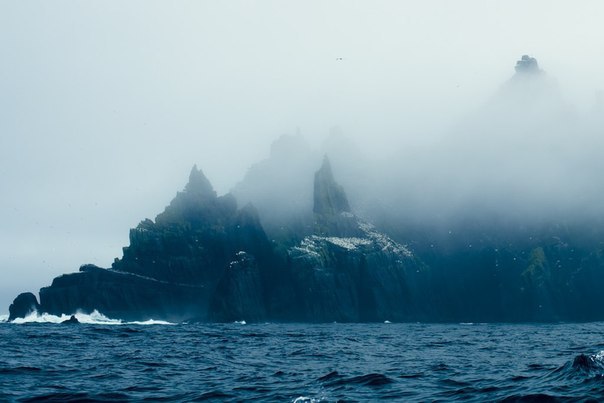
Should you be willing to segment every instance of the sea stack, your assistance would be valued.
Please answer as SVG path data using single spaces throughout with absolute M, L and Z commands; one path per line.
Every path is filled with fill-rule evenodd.
M 26 292 L 18 295 L 13 302 L 9 307 L 9 316 L 8 320 L 12 321 L 17 318 L 23 318 L 29 315 L 34 312 L 40 312 L 40 306 L 35 295 L 30 292 Z

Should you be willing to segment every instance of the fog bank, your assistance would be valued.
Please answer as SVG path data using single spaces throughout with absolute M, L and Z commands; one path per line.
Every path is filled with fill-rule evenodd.
M 454 2 L 444 1 L 363 1 L 253 2 L 182 2 L 175 5 L 156 1 L 104 2 L 5 2 L 0 5 L 0 177 L 1 189 L 0 268 L 5 279 L 0 295 L 0 310 L 28 283 L 33 291 L 49 279 L 87 262 L 108 266 L 128 242 L 128 229 L 146 217 L 155 217 L 185 183 L 192 164 L 199 165 L 221 195 L 238 186 L 251 165 L 268 157 L 271 143 L 282 134 L 296 135 L 299 130 L 313 154 L 299 161 L 307 169 L 329 151 L 337 180 L 348 190 L 352 207 L 361 213 L 394 207 L 412 217 L 433 217 L 441 211 L 454 211 L 479 196 L 487 199 L 481 205 L 549 206 L 552 201 L 589 210 L 601 189 L 593 179 L 600 168 L 598 158 L 602 128 L 602 99 L 604 62 L 601 23 L 604 6 L 600 1 L 583 1 L 579 7 L 569 3 L 470 0 Z M 515 61 L 524 53 L 537 58 L 548 79 L 557 82 L 554 96 L 547 95 L 534 106 L 545 118 L 535 120 L 523 94 L 502 107 L 490 105 L 488 100 L 509 89 Z M 341 140 L 324 142 L 334 126 L 354 145 L 344 149 Z M 558 99 L 564 112 L 552 112 L 548 102 Z M 513 115 L 514 130 L 508 130 L 507 113 Z M 301 176 L 294 181 L 311 181 Z

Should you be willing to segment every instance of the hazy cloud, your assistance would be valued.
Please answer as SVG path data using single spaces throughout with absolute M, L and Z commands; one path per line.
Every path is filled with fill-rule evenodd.
M 596 91 L 604 90 L 604 39 L 601 28 L 604 3 L 586 0 L 579 5 L 553 1 L 426 1 L 182 2 L 131 1 L 127 2 L 24 1 L 0 3 L 0 172 L 1 196 L 0 265 L 4 279 L 0 295 L 0 312 L 18 292 L 47 284 L 54 275 L 75 270 L 80 263 L 91 262 L 106 267 L 127 243 L 128 229 L 146 217 L 155 217 L 186 182 L 188 171 L 196 162 L 221 194 L 240 183 L 250 165 L 267 157 L 271 143 L 282 134 L 295 134 L 297 127 L 317 155 L 335 146 L 323 143 L 333 126 L 340 126 L 368 162 L 365 176 L 377 175 L 433 201 L 447 175 L 465 170 L 466 190 L 458 196 L 462 201 L 488 171 L 493 179 L 502 166 L 509 178 L 539 178 L 538 186 L 551 193 L 560 181 L 586 194 L 598 169 L 602 129 L 602 95 L 596 103 Z M 548 80 L 556 78 L 555 95 L 544 95 L 545 108 L 513 121 L 484 110 L 489 98 L 509 88 L 515 62 L 523 53 L 536 57 Z M 339 168 L 334 160 L 334 170 L 349 187 L 359 176 Z M 423 166 L 440 154 L 443 177 Z M 559 98 L 563 106 L 552 121 L 548 102 Z M 361 189 L 350 203 L 362 209 Z M 550 138 L 528 140 L 522 130 Z M 596 185 L 586 200 L 590 203 L 601 190 Z M 503 152 L 516 154 L 513 159 L 500 157 Z M 512 109 L 520 104 L 506 98 Z

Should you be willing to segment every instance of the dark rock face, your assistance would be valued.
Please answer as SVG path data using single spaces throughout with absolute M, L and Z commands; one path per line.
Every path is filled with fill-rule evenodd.
M 131 320 L 163 319 L 174 321 L 181 321 L 196 317 L 206 318 L 204 308 L 208 308 L 206 300 L 209 294 L 204 287 L 173 283 L 129 273 L 119 272 L 112 269 L 105 269 L 90 265 L 80 267 L 80 272 L 64 275 L 54 279 L 51 286 L 43 288 L 39 291 L 42 311 L 56 315 L 69 314 L 78 311 L 89 313 L 96 310 L 110 317 Z
M 202 171 L 197 168 L 197 165 L 194 165 L 191 171 L 189 176 L 189 180 L 185 188 L 185 192 L 192 195 L 202 199 L 206 198 L 208 199 L 212 199 L 216 197 L 216 193 L 213 189 L 212 185 L 202 172 Z
M 269 266 L 272 261 L 272 248 L 261 226 L 255 209 L 250 205 L 238 210 L 236 200 L 230 195 L 218 197 L 201 171 L 193 167 L 186 186 L 154 221 L 147 219 L 130 231 L 130 245 L 124 248 L 122 259 L 117 259 L 109 270 L 90 265 L 81 266 L 80 272 L 56 277 L 51 286 L 43 288 L 40 292 L 42 310 L 53 314 L 70 313 L 80 310 L 86 312 L 97 310 L 110 317 L 129 320 L 162 319 L 173 321 L 222 319 L 249 313 L 242 308 L 251 309 L 254 305 L 240 300 L 257 290 L 260 267 Z M 230 266 L 243 255 L 257 264 L 249 269 L 254 273 L 248 280 L 253 284 L 248 287 L 238 275 L 233 275 L 238 269 Z M 257 303 L 254 318 L 261 319 L 267 312 Z M 210 312 L 210 301 L 220 301 L 214 308 L 218 307 L 226 312 Z M 238 301 L 229 301 L 226 295 L 237 297 Z
M 326 235 L 330 234 L 340 236 L 360 236 L 364 233 L 360 230 L 356 217 L 351 212 L 346 194 L 341 186 L 334 180 L 329 160 L 326 156 L 321 167 L 315 174 L 314 185 L 314 229 L 313 233 L 319 235 Z
M 236 253 L 236 258 L 229 265 L 224 275 L 218 285 L 212 299 L 210 312 L 212 313 L 211 320 L 215 321 L 224 322 L 240 321 L 245 319 L 247 321 L 258 321 L 267 318 L 267 313 L 266 304 L 264 299 L 265 293 L 260 270 L 254 257 L 243 251 Z
M 22 293 L 17 296 L 9 308 L 9 316 L 8 320 L 11 321 L 17 318 L 22 318 L 27 316 L 33 312 L 40 311 L 40 306 L 34 294 L 30 292 L 25 292 L 27 293 Z
M 209 321 L 258 321 L 267 320 L 300 321 L 353 321 L 414 320 L 420 316 L 421 279 L 425 278 L 426 268 L 407 248 L 389 238 L 358 218 L 352 213 L 344 190 L 333 178 L 329 162 L 326 158 L 321 168 L 314 176 L 314 231 L 293 246 L 280 244 L 276 249 L 269 241 L 251 204 L 239 209 L 232 195 L 218 197 L 201 171 L 194 166 L 186 186 L 154 221 L 147 219 L 130 231 L 130 245 L 123 250 L 123 258 L 116 259 L 110 270 L 91 265 L 83 265 L 78 272 L 55 278 L 51 285 L 40 290 L 40 306 L 32 294 L 22 294 L 11 308 L 12 317 L 23 316 L 34 309 L 56 315 L 98 311 L 110 317 L 128 320 L 160 319 L 179 322 L 188 320 Z
M 474 217 L 474 221 L 467 217 L 458 222 L 449 222 L 445 232 L 430 231 L 424 226 L 402 226 L 400 221 L 390 222 L 389 232 L 395 238 L 414 239 L 413 250 L 430 268 L 431 312 L 430 320 L 449 322 L 548 322 L 571 321 L 600 321 L 604 319 L 604 296 L 600 286 L 604 281 L 604 219 L 579 223 L 561 215 L 560 222 L 531 223 L 510 221 L 508 216 L 488 221 L 483 217 Z
M 303 239 L 300 244 L 289 249 L 288 253 L 291 263 L 291 271 L 305 321 L 355 321 L 414 320 L 422 316 L 419 282 L 426 277 L 427 269 L 411 252 L 408 248 L 394 241 L 351 213 L 345 193 L 333 178 L 327 158 L 315 176 L 315 205 L 316 233 Z
M 191 321 L 304 321 L 308 322 L 433 321 L 473 322 L 500 321 L 516 322 L 523 321 L 602 320 L 601 308 L 604 298 L 598 285 L 604 282 L 604 251 L 601 241 L 604 229 L 589 233 L 586 226 L 554 225 L 514 228 L 495 221 L 485 226 L 484 221 L 451 223 L 448 231 L 436 233 L 390 221 L 380 224 L 397 238 L 391 238 L 351 212 L 344 189 L 336 183 L 327 160 L 314 177 L 315 205 L 310 233 L 291 243 L 268 242 L 255 208 L 248 204 L 239 210 L 233 196 L 217 196 L 201 172 L 195 168 L 185 188 L 155 220 L 144 220 L 130 232 L 130 244 L 110 269 L 84 264 L 78 272 L 56 277 L 51 285 L 40 290 L 40 304 L 32 293 L 20 294 L 10 307 L 10 320 L 36 312 L 56 315 L 98 311 L 110 317 L 126 320 L 162 319 L 174 322 Z M 414 251 L 394 239 L 412 239 Z M 591 227 L 604 228 L 601 221 Z
M 290 249 L 290 256 L 292 263 L 292 272 L 297 281 L 299 297 L 306 315 L 304 320 L 313 321 L 355 321 L 414 320 L 422 315 L 419 296 L 416 287 L 419 277 L 425 276 L 425 268 L 418 259 L 413 257 L 409 250 L 368 226 L 362 225 L 361 230 L 366 232 L 360 237 L 324 237 L 315 235 L 305 238 L 299 246 Z
M 320 215 L 333 215 L 345 212 L 351 212 L 347 197 L 342 187 L 336 183 L 333 177 L 330 161 L 326 156 L 321 167 L 315 174 L 314 187 L 314 202 L 313 213 Z
M 238 211 L 236 200 L 230 194 L 218 198 L 203 174 L 194 167 L 184 191 L 177 194 L 165 211 L 157 216 L 155 222 L 147 219 L 130 231 L 130 246 L 125 248 L 123 258 L 115 262 L 112 268 L 116 271 L 136 274 L 167 282 L 199 286 L 217 283 L 228 264 L 234 257 L 236 253 L 243 250 L 262 260 L 271 254 L 271 246 L 261 226 L 255 209 L 249 205 Z

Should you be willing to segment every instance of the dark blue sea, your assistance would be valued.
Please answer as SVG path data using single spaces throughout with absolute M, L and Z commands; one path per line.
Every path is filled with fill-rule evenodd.
M 305 402 L 366 401 L 389 399 L 396 401 L 541 401 L 556 400 L 565 401 L 604 400 L 604 323 L 515 325 L 511 324 L 273 324 L 118 324 L 114 321 L 90 323 L 74 325 L 51 323 L 0 323 L 0 401 L 256 401 Z

